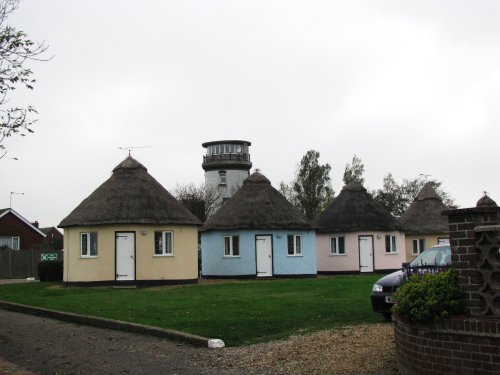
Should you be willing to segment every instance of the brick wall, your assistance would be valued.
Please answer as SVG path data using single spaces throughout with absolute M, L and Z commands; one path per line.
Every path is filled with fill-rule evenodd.
M 491 315 L 492 311 L 488 308 L 484 293 L 485 285 L 485 275 L 486 271 L 480 267 L 500 270 L 498 266 L 487 261 L 488 264 L 484 264 L 484 257 L 488 258 L 488 254 L 482 254 L 481 250 L 476 244 L 480 238 L 486 233 L 477 227 L 484 227 L 498 224 L 500 208 L 496 206 L 480 207 L 448 211 L 450 239 L 452 251 L 452 267 L 458 272 L 458 284 L 464 294 L 463 303 L 465 315 Z
M 459 286 L 463 292 L 462 304 L 464 308 L 464 316 L 456 316 L 439 322 L 421 323 L 411 323 L 402 321 L 395 317 L 395 338 L 398 366 L 401 374 L 456 374 L 487 375 L 500 374 L 500 254 L 499 250 L 500 234 L 500 208 L 486 195 L 478 203 L 477 207 L 473 208 L 448 211 L 450 241 L 452 256 L 452 266 L 457 272 Z
M 395 320 L 395 336 L 398 365 L 401 374 L 430 374 L 434 375 L 445 374 L 491 375 L 500 373 L 500 320 L 492 318 L 454 317 L 448 320 L 424 325 L 409 324 L 399 320 Z

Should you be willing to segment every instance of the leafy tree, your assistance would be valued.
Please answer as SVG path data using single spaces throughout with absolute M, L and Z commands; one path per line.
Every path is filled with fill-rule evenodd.
M 343 179 L 345 185 L 355 181 L 361 183 L 359 184 L 364 185 L 364 180 L 363 176 L 364 170 L 364 165 L 361 159 L 354 154 L 351 164 L 347 164 L 345 168 Z
M 384 179 L 382 189 L 372 192 L 374 199 L 385 207 L 390 212 L 397 217 L 401 216 L 415 199 L 417 195 L 424 185 L 429 182 L 436 192 L 441 198 L 444 204 L 450 208 L 455 208 L 457 207 L 449 193 L 443 190 L 441 186 L 442 182 L 435 180 L 427 180 L 421 176 L 413 179 L 403 179 L 402 183 L 398 184 L 394 179 L 390 172 Z
M 5 147 L 2 143 L 6 138 L 16 134 L 24 136 L 26 132 L 33 133 L 32 127 L 36 121 L 31 116 L 37 112 L 33 106 L 21 107 L 8 107 L 7 104 L 13 91 L 20 87 L 32 90 L 36 81 L 33 77 L 33 73 L 30 69 L 26 67 L 26 62 L 30 60 L 44 61 L 48 60 L 42 58 L 42 54 L 49 48 L 43 43 L 38 43 L 34 42 L 22 31 L 17 30 L 13 27 L 6 24 L 8 16 L 19 6 L 19 0 L 0 0 L 0 159 L 4 157 L 7 152 Z
M 445 205 L 451 209 L 457 208 L 458 207 L 449 193 L 442 188 L 442 182 L 434 179 L 427 180 L 421 176 L 410 180 L 404 178 L 402 186 L 403 191 L 407 200 L 409 200 L 410 204 L 414 201 L 418 193 L 423 187 L 426 183 L 430 183 L 432 187 L 440 197 Z
M 297 167 L 295 179 L 288 184 L 281 182 L 280 187 L 280 191 L 288 200 L 302 211 L 308 219 L 312 220 L 325 208 L 330 204 L 334 196 L 334 192 L 332 187 L 330 178 L 331 166 L 327 163 L 323 165 L 319 163 L 320 152 L 313 150 L 308 150 Z
M 403 197 L 402 188 L 394 179 L 390 172 L 383 180 L 383 187 L 371 193 L 375 200 L 376 201 L 386 208 L 389 212 L 395 216 L 400 216 L 406 209 L 411 202 L 409 203 Z
M 203 222 L 214 213 L 220 206 L 222 201 L 220 194 L 217 189 L 212 189 L 203 184 L 197 186 L 193 183 L 185 185 L 177 185 L 173 195 L 180 201 L 194 214 Z

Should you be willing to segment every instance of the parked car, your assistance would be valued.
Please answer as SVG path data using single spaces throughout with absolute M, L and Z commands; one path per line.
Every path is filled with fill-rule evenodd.
M 450 244 L 444 245 L 437 245 L 429 248 L 424 251 L 409 264 L 403 264 L 403 269 L 387 275 L 378 280 L 373 286 L 371 294 L 371 300 L 373 311 L 378 313 L 382 313 L 387 320 L 391 320 L 391 308 L 394 304 L 393 294 L 400 286 L 404 278 L 416 274 L 420 274 L 438 272 L 451 266 L 451 253 Z

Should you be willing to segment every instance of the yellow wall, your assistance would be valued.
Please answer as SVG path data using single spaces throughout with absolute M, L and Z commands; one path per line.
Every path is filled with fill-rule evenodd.
M 406 248 L 406 262 L 410 262 L 415 259 L 417 255 L 412 254 L 413 247 L 412 240 L 415 239 L 425 239 L 425 249 L 438 244 L 438 238 L 449 238 L 448 234 L 443 233 L 443 234 L 426 235 L 410 234 L 406 234 L 405 242 Z
M 113 225 L 81 227 L 70 227 L 64 229 L 64 282 L 115 281 L 115 232 L 135 232 L 136 248 L 136 280 L 182 280 L 198 278 L 198 228 L 194 226 Z M 154 251 L 154 231 L 173 231 L 173 256 L 155 256 Z M 80 232 L 98 232 L 98 256 L 94 258 L 81 258 L 80 253 Z

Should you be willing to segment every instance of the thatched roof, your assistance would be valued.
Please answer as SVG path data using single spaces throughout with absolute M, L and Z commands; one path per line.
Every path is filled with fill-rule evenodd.
M 476 207 L 497 207 L 497 206 L 496 202 L 492 199 L 485 193 L 483 197 L 477 201 Z
M 399 219 L 400 224 L 404 230 L 413 233 L 429 234 L 448 233 L 448 218 L 442 215 L 443 211 L 448 210 L 448 208 L 442 201 L 440 197 L 433 188 L 431 183 L 426 183 L 417 195 L 414 201 Z
M 59 225 L 59 227 L 111 224 L 172 224 L 201 225 L 200 221 L 180 203 L 159 183 L 149 174 L 144 166 L 129 156 L 113 170 L 111 177 L 100 186 L 88 197 L 79 204 Z
M 384 207 L 377 203 L 362 185 L 357 182 L 352 182 L 345 186 L 337 197 L 330 206 L 323 211 L 314 222 L 321 228 L 317 232 L 324 233 L 352 232 L 367 231 L 388 231 L 399 230 L 399 226 L 396 220 Z
M 241 188 L 228 200 L 224 204 L 216 213 L 207 220 L 202 228 L 203 231 L 216 230 L 245 229 L 313 229 L 314 225 L 305 218 L 301 211 L 294 206 L 278 191 L 273 187 L 268 179 L 259 172 L 255 172 L 244 181 Z

